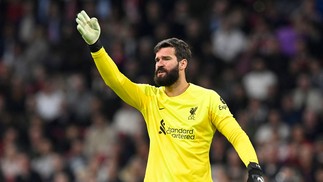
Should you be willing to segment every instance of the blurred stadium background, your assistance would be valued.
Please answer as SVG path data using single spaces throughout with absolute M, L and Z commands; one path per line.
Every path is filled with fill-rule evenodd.
M 17 0 L 1 0 L 0 20 L 0 180 L 5 182 L 40 181 L 67 182 L 67 181 L 88 182 L 92 181 L 103 182 L 121 181 L 128 182 L 142 181 L 144 175 L 149 143 L 144 122 L 137 111 L 123 103 L 110 89 L 105 86 L 93 64 L 88 48 L 76 30 L 75 16 L 82 9 L 99 19 L 102 30 L 101 39 L 106 49 L 124 74 L 134 81 L 153 84 L 154 57 L 153 46 L 160 40 L 171 37 L 177 37 L 185 40 L 192 46 L 193 58 L 189 64 L 190 82 L 216 90 L 224 98 L 238 121 L 248 134 L 254 144 L 268 182 L 323 182 L 323 23 L 323 0 L 317 0 L 179 0 Z M 210 156 L 214 182 L 237 182 L 244 181 L 246 173 L 245 168 L 232 147 L 221 134 L 215 134 Z

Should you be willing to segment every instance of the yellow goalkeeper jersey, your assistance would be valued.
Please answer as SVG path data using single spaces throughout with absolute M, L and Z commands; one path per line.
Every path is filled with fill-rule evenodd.
M 246 166 L 251 162 L 258 162 L 255 151 L 247 135 L 241 128 L 230 112 L 228 107 L 224 101 L 215 91 L 198 86 L 191 83 L 187 90 L 179 96 L 170 97 L 165 94 L 164 87 L 157 87 L 146 84 L 138 84 L 131 81 L 119 71 L 116 65 L 103 48 L 98 51 L 91 53 L 95 63 L 104 81 L 123 101 L 132 106 L 141 112 L 145 120 L 150 140 L 150 144 L 148 160 L 145 177 L 145 182 L 208 182 L 212 181 L 209 157 L 210 146 L 215 132 L 219 130 L 231 143 Z

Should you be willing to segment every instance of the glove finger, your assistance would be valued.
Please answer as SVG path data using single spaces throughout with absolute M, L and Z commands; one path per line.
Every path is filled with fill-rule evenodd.
M 83 18 L 84 18 L 85 22 L 91 21 L 90 20 L 90 18 L 84 10 L 83 9 L 80 13 Z
M 76 22 L 81 25 L 84 26 L 85 26 L 87 22 L 81 13 L 78 13 L 77 15 Z
M 78 25 L 77 24 L 77 29 L 80 33 L 82 35 L 86 34 L 86 30 L 82 27 L 84 26 Z
M 98 22 L 97 18 L 91 18 L 91 23 L 92 27 L 96 30 L 100 30 L 100 26 Z
M 76 21 L 78 25 L 81 25 L 83 26 L 87 23 L 84 23 L 81 19 L 77 18 L 76 17 Z

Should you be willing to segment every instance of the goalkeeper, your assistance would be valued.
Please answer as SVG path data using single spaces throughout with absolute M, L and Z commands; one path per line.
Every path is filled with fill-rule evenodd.
M 150 140 L 149 154 L 145 176 L 145 182 L 174 182 L 199 181 L 208 182 L 212 181 L 209 157 L 210 146 L 215 132 L 218 131 L 224 135 L 233 146 L 248 170 L 248 182 L 263 182 L 262 171 L 258 163 L 256 153 L 249 139 L 230 112 L 225 102 L 215 91 L 201 87 L 192 83 L 187 82 L 185 72 L 191 56 L 191 52 L 187 44 L 182 40 L 175 38 L 166 39 L 158 43 L 154 48 L 155 56 L 155 69 L 154 80 L 158 87 L 146 84 L 142 84 L 134 83 L 119 71 L 116 65 L 111 58 L 106 52 L 99 40 L 100 32 L 100 26 L 96 18 L 90 18 L 85 11 L 81 11 L 77 16 L 76 20 L 78 30 L 89 47 L 96 66 L 106 85 L 112 89 L 123 101 L 132 106 L 141 112 L 145 120 Z

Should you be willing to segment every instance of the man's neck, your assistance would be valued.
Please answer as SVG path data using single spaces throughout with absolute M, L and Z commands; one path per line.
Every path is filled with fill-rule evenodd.
M 186 81 L 182 81 L 184 82 L 177 82 L 170 86 L 165 87 L 165 91 L 166 95 L 169 95 L 167 96 L 171 97 L 177 96 L 185 92 L 189 86 L 189 83 Z

